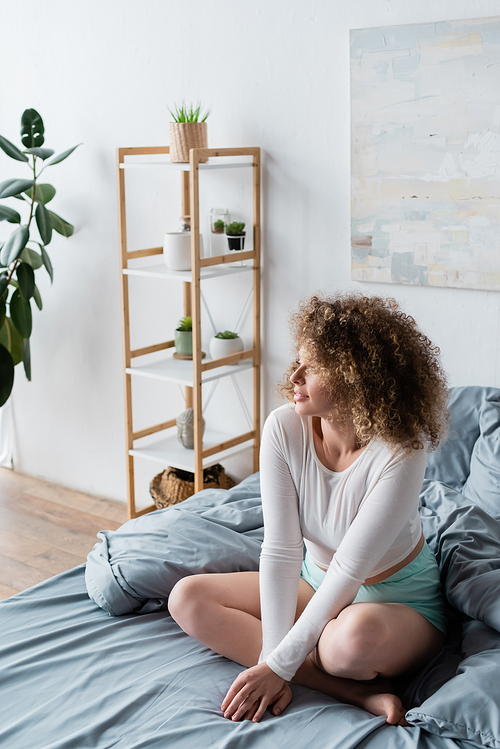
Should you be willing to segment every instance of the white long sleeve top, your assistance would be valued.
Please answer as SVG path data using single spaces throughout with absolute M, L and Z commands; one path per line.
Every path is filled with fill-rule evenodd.
M 263 644 L 260 662 L 265 661 L 275 673 L 287 680 L 291 679 L 300 665 L 314 648 L 326 623 L 352 602 L 364 581 L 385 571 L 405 559 L 419 542 L 422 532 L 418 508 L 427 457 L 425 450 L 394 450 L 381 441 L 372 440 L 345 471 L 333 472 L 319 461 L 314 447 L 311 417 L 300 417 L 289 403 L 270 414 L 264 426 L 261 450 L 261 485 L 265 532 L 260 561 L 260 586 Z M 327 569 L 324 580 L 294 625 L 304 541 L 312 560 Z

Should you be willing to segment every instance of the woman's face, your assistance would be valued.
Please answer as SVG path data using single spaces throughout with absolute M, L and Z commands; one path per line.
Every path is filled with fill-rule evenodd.
M 303 416 L 318 416 L 326 419 L 332 412 L 334 405 L 328 396 L 314 369 L 314 365 L 306 360 L 301 350 L 297 361 L 298 367 L 291 376 L 290 379 L 294 386 L 294 400 L 297 413 Z

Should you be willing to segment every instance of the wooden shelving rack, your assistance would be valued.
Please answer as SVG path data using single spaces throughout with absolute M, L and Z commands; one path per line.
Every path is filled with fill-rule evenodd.
M 260 439 L 260 375 L 261 353 L 260 347 L 261 221 L 260 148 L 191 149 L 189 164 L 176 164 L 166 160 L 139 162 L 136 157 L 169 156 L 169 147 L 117 148 L 118 204 L 125 402 L 128 511 L 130 519 L 156 509 L 154 505 L 138 510 L 135 503 L 134 459 L 138 457 L 192 471 L 195 477 L 195 493 L 203 488 L 203 469 L 243 449 L 253 447 L 253 470 L 258 471 Z M 135 168 L 155 168 L 179 170 L 181 177 L 182 214 L 191 218 L 191 271 L 170 271 L 163 262 L 157 266 L 129 266 L 129 262 L 164 254 L 161 247 L 128 251 L 125 193 L 125 171 Z M 200 258 L 199 180 L 202 170 L 252 167 L 253 173 L 253 250 L 238 253 L 237 260 L 253 262 L 238 268 L 228 266 L 236 259 L 232 254 Z M 136 364 L 141 357 L 175 347 L 173 339 L 138 349 L 131 350 L 130 332 L 129 280 L 130 275 L 163 278 L 183 284 L 184 298 L 184 315 L 193 317 L 193 362 L 170 359 L 143 366 Z M 241 272 L 253 272 L 253 347 L 237 354 L 214 360 L 202 360 L 201 321 L 201 284 L 204 279 Z M 202 430 L 202 383 L 239 372 L 244 368 L 253 368 L 253 429 L 243 434 L 229 436 Z M 149 377 L 183 385 L 185 389 L 186 408 L 194 408 L 194 450 L 188 450 L 177 442 L 175 419 L 134 432 L 132 413 L 132 377 Z M 159 433 L 161 439 L 144 447 L 135 444 L 145 438 Z M 236 157 L 249 157 L 233 162 L 227 160 Z M 200 160 L 208 157 L 209 162 L 200 164 Z

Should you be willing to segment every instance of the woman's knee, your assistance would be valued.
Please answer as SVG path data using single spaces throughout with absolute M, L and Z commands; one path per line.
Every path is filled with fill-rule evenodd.
M 174 585 L 168 599 L 168 606 L 169 612 L 172 617 L 185 631 L 192 630 L 194 622 L 198 619 L 204 604 L 206 593 L 202 578 L 207 577 L 204 575 L 192 575 L 181 579 Z
M 318 643 L 318 655 L 321 667 L 330 674 L 356 679 L 368 680 L 376 677 L 378 673 L 376 667 L 378 652 L 387 645 L 388 630 L 380 613 L 370 605 L 358 604 L 347 607 L 341 612 L 338 617 L 327 624 Z

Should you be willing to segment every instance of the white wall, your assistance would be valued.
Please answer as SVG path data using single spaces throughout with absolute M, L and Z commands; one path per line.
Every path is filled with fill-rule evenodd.
M 125 499 L 124 425 L 115 174 L 115 147 L 167 144 L 168 107 L 184 98 L 210 103 L 209 142 L 211 146 L 261 145 L 263 152 L 264 281 L 263 285 L 264 413 L 276 406 L 275 384 L 289 358 L 286 316 L 300 298 L 314 291 L 353 288 L 396 297 L 441 348 L 452 385 L 480 384 L 500 386 L 500 293 L 355 283 L 350 281 L 349 68 L 349 29 L 500 15 L 499 0 L 351 0 L 143 0 L 73 0 L 3 0 L 0 91 L 0 133 L 17 143 L 19 117 L 27 106 L 38 109 L 46 122 L 46 145 L 60 151 L 81 141 L 84 145 L 49 174 L 58 191 L 53 209 L 75 224 L 77 232 L 69 241 L 56 236 L 49 248 L 56 273 L 53 288 L 43 274 L 39 283 L 45 307 L 42 313 L 36 313 L 32 347 L 33 382 L 27 383 L 21 368 L 17 368 L 14 397 L 15 469 L 84 491 L 118 499 Z M 135 217 L 158 245 L 166 228 L 158 210 L 164 198 L 156 187 Z M 0 154 L 0 179 L 23 175 L 23 165 Z M 159 469 L 150 464 L 141 479 L 145 496 L 148 478 Z M 234 464 L 232 471 L 242 473 L 244 464 Z M 177 302 L 163 299 L 165 310 Z M 0 224 L 0 238 L 9 230 Z

